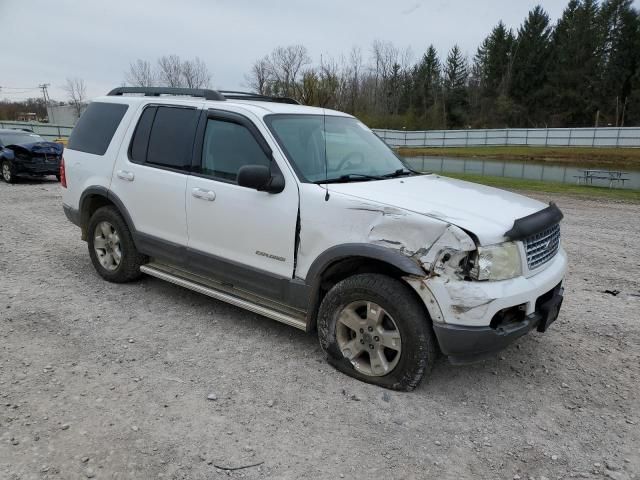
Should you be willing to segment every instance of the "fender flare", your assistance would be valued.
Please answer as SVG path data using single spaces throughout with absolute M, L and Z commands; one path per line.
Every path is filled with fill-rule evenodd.
M 414 260 L 398 252 L 383 246 L 365 243 L 348 243 L 329 248 L 319 255 L 314 261 L 310 267 L 305 278 L 305 282 L 309 285 L 314 285 L 329 266 L 341 260 L 354 257 L 361 257 L 384 262 L 396 268 L 402 272 L 408 275 L 424 276 L 426 273 Z
M 119 198 L 119 197 L 105 187 L 99 186 L 92 186 L 85 189 L 81 195 L 79 203 L 79 207 L 81 227 L 83 231 L 86 229 L 89 220 L 86 216 L 85 212 L 87 207 L 86 203 L 91 196 L 99 196 L 108 200 L 116 206 L 123 217 L 135 241 L 136 237 L 136 228 L 130 215 L 123 202 Z

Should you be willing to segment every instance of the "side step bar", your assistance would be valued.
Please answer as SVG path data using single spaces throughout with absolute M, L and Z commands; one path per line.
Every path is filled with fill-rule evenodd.
M 146 274 L 177 285 L 256 313 L 302 330 L 306 331 L 307 327 L 307 323 L 303 314 L 295 315 L 280 311 L 265 305 L 260 304 L 255 301 L 240 297 L 241 292 L 235 293 L 226 292 L 216 288 L 212 285 L 206 285 L 191 278 L 187 278 L 188 274 L 183 276 L 179 274 L 177 270 L 170 268 L 162 268 L 165 266 L 152 263 L 140 266 L 140 271 Z

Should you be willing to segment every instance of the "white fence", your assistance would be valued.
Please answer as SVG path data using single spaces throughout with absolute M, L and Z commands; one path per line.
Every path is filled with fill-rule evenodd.
M 60 137 L 68 137 L 70 134 L 73 127 L 69 126 L 50 124 L 46 123 L 32 122 L 4 121 L 0 121 L 0 128 L 21 129 L 28 129 L 48 140 L 53 140 Z
M 640 127 L 608 128 L 561 128 L 539 129 L 513 129 L 447 130 L 412 131 L 375 129 L 375 133 L 381 137 L 387 144 L 393 147 L 448 147 L 521 145 L 526 146 L 564 146 L 587 147 L 640 147 Z
M 608 128 L 564 128 L 542 129 L 502 129 L 462 130 L 438 130 L 416 131 L 373 129 L 391 147 L 449 147 L 519 145 L 524 146 L 565 146 L 588 147 L 640 147 L 640 127 Z M 73 127 L 68 126 L 34 122 L 0 121 L 0 128 L 27 128 L 49 140 L 69 136 Z

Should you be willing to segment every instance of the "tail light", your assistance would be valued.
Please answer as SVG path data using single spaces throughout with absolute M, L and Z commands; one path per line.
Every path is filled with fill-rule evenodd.
M 63 188 L 67 188 L 64 157 L 61 157 L 60 165 L 59 170 L 60 183 Z

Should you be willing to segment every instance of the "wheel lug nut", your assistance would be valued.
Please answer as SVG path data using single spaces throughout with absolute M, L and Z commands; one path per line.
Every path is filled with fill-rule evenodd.
M 363 344 L 364 344 L 364 340 L 362 339 L 360 339 L 360 343 Z
M 373 330 L 373 329 L 370 325 L 368 328 L 369 333 L 370 332 L 374 331 Z
M 364 329 L 362 328 L 361 327 L 359 331 L 361 332 L 359 333 L 364 333 Z
M 379 337 L 377 336 L 375 336 L 374 339 L 377 343 L 379 341 Z
M 370 349 L 374 349 L 374 345 L 372 344 L 370 344 L 369 347 Z

